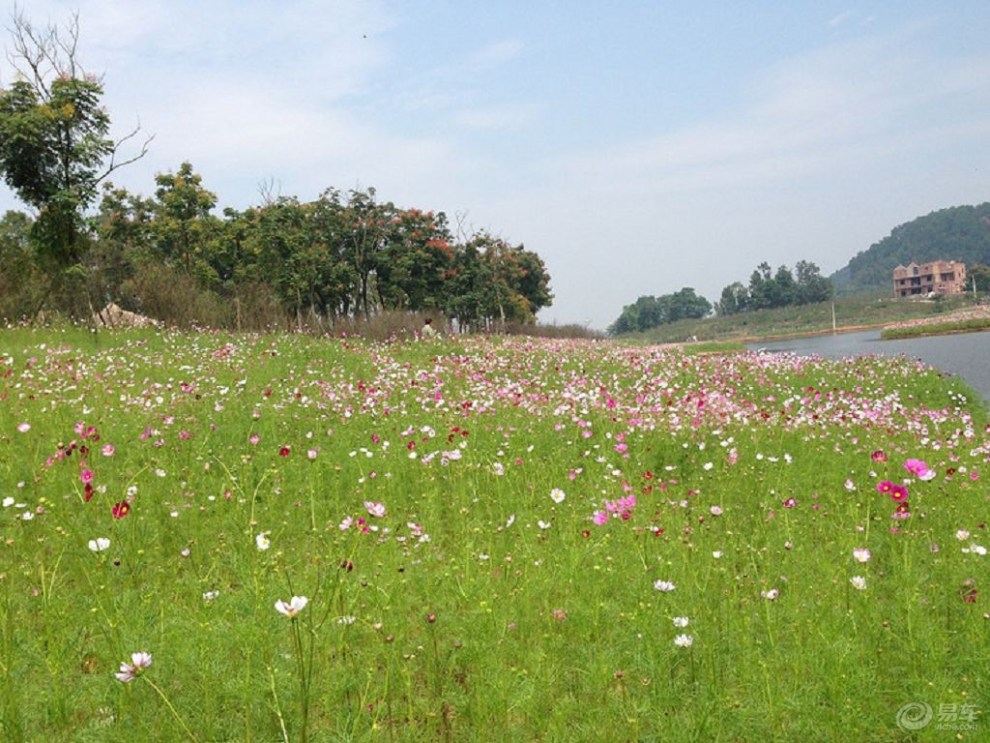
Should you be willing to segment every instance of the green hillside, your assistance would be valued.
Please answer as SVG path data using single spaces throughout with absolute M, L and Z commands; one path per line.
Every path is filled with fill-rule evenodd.
M 913 261 L 919 263 L 939 259 L 963 261 L 967 266 L 977 263 L 990 265 L 990 201 L 976 206 L 959 206 L 942 209 L 898 226 L 889 235 L 858 254 L 843 268 L 833 274 L 830 278 L 838 294 L 849 294 L 880 290 L 890 292 L 892 270 L 899 264 L 906 265 Z

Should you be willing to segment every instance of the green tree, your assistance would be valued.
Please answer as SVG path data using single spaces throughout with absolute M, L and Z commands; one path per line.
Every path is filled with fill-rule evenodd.
M 746 311 L 750 308 L 749 290 L 742 283 L 737 281 L 723 288 L 720 299 L 715 308 L 717 313 L 724 316 L 736 314 Z
M 209 265 L 206 247 L 208 242 L 215 238 L 219 228 L 219 220 L 210 213 L 216 204 L 216 195 L 203 187 L 201 176 L 193 171 L 192 164 L 183 161 L 177 173 L 158 174 L 155 178 L 156 186 L 154 208 L 154 217 L 152 225 L 156 249 L 166 263 L 190 274 L 197 274 L 204 284 L 213 284 L 218 278 Z
M 12 32 L 13 48 L 8 54 L 20 76 L 7 88 L 0 90 L 0 169 L 6 182 L 21 200 L 38 212 L 31 231 L 39 258 L 57 287 L 71 270 L 78 274 L 80 261 L 88 244 L 83 213 L 96 197 L 99 183 L 115 170 L 145 155 L 148 139 L 137 155 L 122 162 L 116 161 L 120 145 L 137 134 L 137 128 L 118 142 L 109 137 L 110 117 L 100 102 L 104 91 L 100 80 L 83 72 L 76 55 L 79 28 L 77 16 L 62 30 L 53 25 L 39 30 L 22 14 L 14 15 Z

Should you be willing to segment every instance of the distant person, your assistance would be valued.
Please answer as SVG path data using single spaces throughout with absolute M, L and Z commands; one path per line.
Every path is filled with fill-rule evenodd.
M 433 338 L 437 336 L 437 332 L 432 323 L 432 318 L 427 318 L 421 331 L 421 336 L 424 338 Z

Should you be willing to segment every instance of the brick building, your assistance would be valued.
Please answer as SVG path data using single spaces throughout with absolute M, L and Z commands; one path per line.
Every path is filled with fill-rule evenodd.
M 963 293 L 966 289 L 966 266 L 960 262 L 939 260 L 920 264 L 912 262 L 907 266 L 898 265 L 893 272 L 894 293 L 896 297 L 924 296 L 930 294 L 954 294 Z

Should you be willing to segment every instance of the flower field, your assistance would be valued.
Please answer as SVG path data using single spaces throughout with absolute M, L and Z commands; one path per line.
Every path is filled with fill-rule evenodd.
M 583 341 L 461 338 L 387 344 L 295 336 L 7 329 L 0 332 L 0 735 L 3 741 L 818 741 L 987 740 L 990 662 L 990 432 L 986 407 L 962 383 L 905 359 L 866 358 L 839 362 L 783 355 L 707 354 Z

